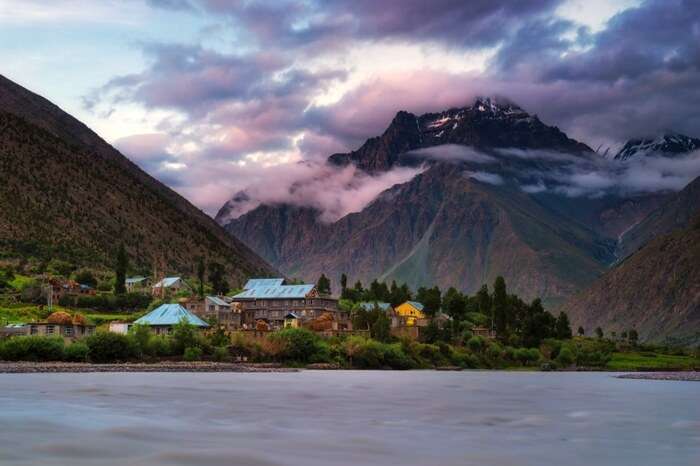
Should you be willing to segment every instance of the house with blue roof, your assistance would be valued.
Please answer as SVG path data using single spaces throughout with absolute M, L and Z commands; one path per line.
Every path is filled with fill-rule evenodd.
M 286 318 L 291 314 L 295 316 L 298 322 L 294 325 L 302 325 L 325 315 L 325 320 L 332 316 L 333 327 L 339 330 L 351 328 L 349 313 L 338 309 L 338 300 L 327 296 L 321 296 L 314 284 L 305 284 L 285 285 L 282 278 L 270 279 L 250 279 L 242 291 L 231 298 L 233 303 L 239 306 L 241 310 L 241 326 L 245 329 L 261 329 L 274 330 L 284 327 Z
M 202 329 L 208 328 L 209 324 L 179 304 L 164 304 L 133 322 L 136 324 L 149 326 L 154 333 L 159 334 L 170 334 L 174 326 L 183 320 L 196 327 Z
M 181 304 L 192 313 L 206 320 L 215 319 L 218 325 L 223 327 L 227 330 L 236 330 L 240 328 L 240 320 L 241 312 L 239 306 L 231 302 L 231 298 L 224 296 L 206 296 L 203 300 L 198 297 L 189 298 Z
M 367 311 L 371 311 L 377 308 L 387 313 L 390 313 L 394 310 L 390 303 L 384 302 L 372 301 L 370 302 L 364 302 L 358 303 L 358 307 L 362 310 Z
M 181 291 L 185 290 L 192 291 L 192 288 L 180 276 L 173 276 L 169 277 L 165 277 L 152 286 L 152 295 L 158 297 L 162 298 L 174 295 Z

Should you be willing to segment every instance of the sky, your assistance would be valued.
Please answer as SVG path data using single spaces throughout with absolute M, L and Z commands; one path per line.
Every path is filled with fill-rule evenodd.
M 397 173 L 379 182 L 353 184 L 354 173 L 325 173 L 319 164 L 330 154 L 356 149 L 366 138 L 381 134 L 398 110 L 420 113 L 467 105 L 478 95 L 501 95 L 594 148 L 619 147 L 626 139 L 674 131 L 700 138 L 700 2 L 696 0 L 437 0 L 278 0 L 0 0 L 0 73 L 51 100 L 82 121 L 146 170 L 213 216 L 234 194 L 247 187 L 264 193 L 292 180 L 325 177 L 345 184 L 340 194 L 368 201 L 390 183 L 403 181 L 413 173 Z M 339 216 L 362 205 L 344 200 L 336 208 Z

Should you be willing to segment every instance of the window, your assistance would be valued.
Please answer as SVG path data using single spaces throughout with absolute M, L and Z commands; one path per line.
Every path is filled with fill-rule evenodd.
M 37 335 L 38 333 L 38 326 L 36 325 L 31 325 L 30 328 L 30 334 L 33 335 Z
M 54 326 L 52 325 L 47 325 L 46 329 L 46 333 L 47 335 L 51 335 L 54 334 Z
M 69 326 L 65 326 L 67 327 L 64 327 L 64 335 L 67 336 L 72 336 L 73 334 L 73 327 Z

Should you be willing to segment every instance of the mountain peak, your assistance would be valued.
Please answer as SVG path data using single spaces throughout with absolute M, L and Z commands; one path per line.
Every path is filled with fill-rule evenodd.
M 653 138 L 640 138 L 630 139 L 614 157 L 615 160 L 626 161 L 634 158 L 652 155 L 660 155 L 666 157 L 672 157 L 684 154 L 700 149 L 700 139 L 691 137 L 677 133 L 666 133 Z

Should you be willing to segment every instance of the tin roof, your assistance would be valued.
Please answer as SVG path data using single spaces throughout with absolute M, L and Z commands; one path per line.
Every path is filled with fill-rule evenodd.
M 126 278 L 125 283 L 128 284 L 134 284 L 139 283 L 147 279 L 146 277 L 138 276 L 134 277 L 132 277 Z
M 406 303 L 412 306 L 418 310 L 423 312 L 424 306 L 422 303 L 415 301 L 407 301 Z
M 150 325 L 175 325 L 184 319 L 191 324 L 200 327 L 209 327 L 208 324 L 185 308 L 178 304 L 163 304 L 144 316 L 134 321 L 135 324 Z
M 217 296 L 207 296 L 207 300 L 216 305 L 221 306 L 230 306 L 230 303 L 226 301 L 221 297 Z
M 259 279 L 252 279 L 248 280 L 243 289 L 246 290 L 259 287 L 281 286 L 285 283 L 283 278 L 261 278 L 263 279 L 257 278 Z
M 181 277 L 165 277 L 154 285 L 153 284 L 153 288 L 161 288 L 159 287 L 167 288 L 176 284 L 180 279 L 181 281 Z
M 382 302 L 378 302 L 374 301 L 376 302 L 363 302 L 359 303 L 360 308 L 361 308 L 366 311 L 370 311 L 372 310 L 376 307 L 385 312 L 391 309 L 391 305 L 390 303 Z
M 262 299 L 266 298 L 271 299 L 302 298 L 306 297 L 316 286 L 312 284 L 304 284 L 302 285 L 290 285 L 268 286 L 257 286 L 250 289 L 247 289 L 233 297 L 233 299 Z

